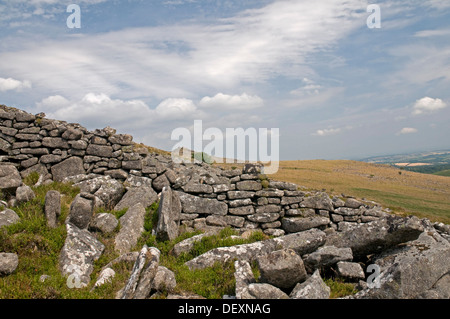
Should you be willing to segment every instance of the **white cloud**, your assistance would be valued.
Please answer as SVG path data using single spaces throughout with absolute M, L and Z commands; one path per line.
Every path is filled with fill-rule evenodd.
M 206 109 L 237 110 L 248 110 L 257 108 L 262 107 L 264 103 L 263 99 L 256 95 L 249 95 L 245 93 L 241 95 L 227 95 L 222 93 L 218 93 L 213 97 L 206 96 L 199 101 L 199 106 Z
M 415 115 L 419 115 L 423 114 L 432 113 L 447 107 L 447 104 L 443 101 L 442 100 L 437 98 L 435 99 L 429 97 L 425 97 L 421 99 L 416 101 L 415 105 L 413 106 L 413 110 L 412 114 Z
M 415 128 L 406 127 L 402 129 L 398 134 L 402 134 L 400 135 L 407 134 L 411 134 L 416 133 L 419 131 Z
M 187 117 L 192 118 L 194 117 L 197 110 L 196 106 L 192 100 L 183 98 L 168 98 L 163 101 L 157 106 L 155 110 L 157 115 L 163 118 L 178 119 L 182 119 Z
M 434 8 L 441 9 L 443 9 L 450 8 L 450 2 L 447 0 L 428 0 L 428 5 Z
M 31 82 L 26 80 L 22 81 L 16 80 L 12 78 L 1 78 L 0 76 L 0 92 L 4 92 L 13 90 L 20 91 L 23 89 L 27 88 L 31 88 Z
M 424 37 L 422 38 L 431 37 L 446 36 L 450 36 L 450 29 L 446 28 L 442 29 L 430 30 L 425 30 L 419 31 L 414 34 L 415 37 Z
M 330 136 L 340 134 L 342 130 L 339 128 L 333 129 L 335 128 L 332 128 L 328 129 L 320 129 L 318 130 L 314 133 L 311 135 L 318 136 Z

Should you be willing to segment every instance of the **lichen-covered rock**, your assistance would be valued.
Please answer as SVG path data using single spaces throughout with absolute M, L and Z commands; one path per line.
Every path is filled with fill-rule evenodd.
M 278 288 L 266 283 L 253 283 L 248 285 L 247 292 L 246 294 L 243 294 L 242 299 L 289 299 L 288 295 Z
M 18 266 L 19 260 L 18 255 L 14 253 L 0 253 L 0 276 L 6 276 L 11 274 L 15 271 Z
M 307 275 L 302 258 L 291 249 L 284 249 L 282 250 L 277 250 L 265 255 L 258 256 L 256 259 L 260 274 L 259 282 L 263 283 L 267 283 L 279 288 L 286 289 L 293 288 L 297 283 L 305 280 Z
M 176 191 L 180 199 L 182 207 L 184 213 L 191 214 L 198 214 L 210 215 L 212 214 L 225 216 L 228 212 L 228 207 L 226 203 L 219 201 L 215 199 L 204 198 L 188 194 L 182 192 Z
M 103 233 L 109 233 L 113 232 L 116 228 L 118 226 L 119 222 L 116 217 L 112 214 L 108 213 L 95 214 L 91 221 L 89 225 L 89 230 L 99 231 Z
M 330 219 L 326 217 L 317 216 L 313 217 L 306 217 L 302 218 L 292 217 L 287 217 L 282 219 L 282 227 L 286 232 L 291 233 L 299 232 L 304 231 L 310 229 L 328 225 L 330 223 Z
M 52 166 L 51 171 L 54 181 L 63 181 L 64 178 L 81 174 L 85 174 L 85 170 L 83 166 L 83 160 L 79 157 L 73 156 L 57 164 Z
M 178 235 L 179 231 L 181 208 L 181 204 L 180 199 L 177 192 L 172 191 L 171 187 L 165 187 L 162 192 L 160 202 L 158 209 L 158 221 L 156 229 L 156 233 L 157 239 L 162 241 L 171 240 L 175 239 Z
M 329 211 L 333 211 L 334 207 L 333 208 L 333 203 L 330 197 L 326 193 L 322 192 L 319 193 L 311 195 L 313 196 L 305 197 L 302 202 L 302 207 L 327 210 Z
M 363 270 L 360 264 L 358 263 L 351 262 L 345 261 L 339 261 L 336 265 L 336 271 L 338 276 L 344 279 L 356 281 L 365 279 L 365 275 Z
M 18 187 L 16 190 L 16 198 L 18 203 L 28 202 L 29 201 L 35 198 L 35 194 L 31 187 L 27 185 L 25 185 Z
M 18 216 L 16 212 L 10 209 L 6 209 L 2 211 L 0 211 L 0 227 L 12 225 L 17 223 L 20 221 L 20 217 Z
M 46 218 L 48 227 L 53 228 L 57 227 L 57 218 L 60 216 L 61 212 L 61 195 L 58 191 L 52 190 L 51 190 L 46 193 L 44 207 L 44 211 Z
M 91 194 L 82 193 L 77 195 L 73 201 L 70 206 L 70 210 L 68 218 L 68 222 L 72 223 L 72 224 L 81 229 L 87 229 L 87 228 L 92 217 L 93 216 L 94 202 L 88 195 Z
M 301 283 L 298 283 L 292 291 L 289 296 L 292 299 L 329 299 L 331 290 L 324 282 L 321 277 L 319 270 L 316 270 L 311 277 L 310 277 L 305 281 Z
M 0 190 L 14 190 L 18 188 L 18 187 L 22 185 L 22 181 L 21 176 L 19 172 L 15 166 L 11 165 L 0 165 Z
M 90 281 L 90 276 L 93 270 L 93 263 L 100 257 L 104 250 L 105 246 L 100 242 L 90 233 L 86 230 L 80 229 L 72 224 L 66 223 L 67 235 L 64 245 L 60 253 L 59 262 L 60 270 L 63 276 L 69 276 L 68 281 L 70 279 L 75 286 L 84 287 L 88 285 Z
M 369 254 L 380 252 L 395 245 L 417 239 L 424 230 L 422 222 L 416 217 L 406 217 L 390 216 L 368 223 L 359 225 L 350 230 L 342 232 L 336 232 L 328 236 L 326 245 L 340 247 L 351 247 L 354 257 L 364 257 Z
M 293 249 L 297 254 L 301 255 L 312 252 L 325 243 L 326 234 L 318 229 L 313 229 L 307 231 L 283 236 L 249 244 L 245 244 L 228 247 L 221 247 L 213 249 L 185 263 L 190 269 L 201 269 L 213 266 L 215 262 L 220 262 L 224 263 L 235 258 L 238 260 L 246 260 L 250 261 L 261 255 L 267 254 L 273 251 L 283 249 Z
M 154 190 L 150 187 L 144 186 L 139 187 L 133 187 L 129 189 L 117 204 L 114 208 L 114 210 L 118 211 L 132 206 L 137 203 L 141 203 L 145 207 L 149 207 L 158 200 L 158 196 Z
M 152 285 L 152 290 L 154 290 L 162 292 L 173 292 L 176 286 L 176 280 L 174 272 L 163 266 L 159 266 L 153 280 Z
M 238 260 L 234 262 L 235 270 L 234 276 L 236 282 L 235 289 L 236 299 L 245 299 L 246 296 L 248 296 L 248 286 L 251 284 L 256 282 L 250 265 L 248 261 L 242 260 Z
M 137 204 L 128 209 L 125 215 L 122 216 L 119 220 L 121 226 L 118 234 L 115 239 L 115 250 L 122 254 L 125 253 L 130 252 L 133 247 L 137 244 L 137 241 L 143 232 L 144 230 L 144 221 L 146 212 L 144 208 L 141 203 L 137 203 Z
M 353 258 L 352 250 L 348 247 L 344 248 L 339 248 L 332 246 L 323 246 L 316 251 L 308 255 L 304 260 L 308 268 L 312 270 L 317 269 L 323 267 L 328 267 L 333 265 L 341 261 L 351 261 Z

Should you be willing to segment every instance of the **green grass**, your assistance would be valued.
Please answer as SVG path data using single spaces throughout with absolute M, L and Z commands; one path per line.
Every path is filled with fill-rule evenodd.
M 450 176 L 450 170 L 444 170 L 442 171 L 441 171 L 433 173 L 434 175 L 443 176 Z
M 330 287 L 330 299 L 334 299 L 339 298 L 346 296 L 352 295 L 357 293 L 357 290 L 355 289 L 355 285 L 351 283 L 347 283 L 342 280 L 338 278 L 325 278 L 324 281 L 327 286 Z

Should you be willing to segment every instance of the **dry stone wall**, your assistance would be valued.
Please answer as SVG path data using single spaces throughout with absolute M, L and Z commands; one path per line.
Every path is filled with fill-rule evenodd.
M 260 228 L 267 234 L 277 236 L 307 230 L 313 228 L 337 230 L 346 230 L 357 224 L 373 221 L 387 214 L 377 203 L 366 203 L 350 198 L 331 198 L 325 193 L 312 193 L 299 190 L 296 184 L 269 180 L 261 171 L 260 167 L 250 164 L 241 169 L 223 169 L 205 164 L 174 164 L 170 156 L 152 153 L 146 146 L 134 143 L 132 135 L 116 134 L 116 130 L 109 127 L 90 131 L 78 124 L 46 118 L 44 114 L 33 115 L 20 110 L 1 106 L 0 111 L 0 157 L 3 170 L 12 165 L 16 167 L 22 179 L 32 172 L 38 172 L 41 177 L 40 182 L 68 180 L 79 184 L 83 190 L 95 195 L 97 204 L 114 207 L 118 203 L 127 189 L 129 193 L 126 197 L 131 197 L 130 188 L 144 186 L 148 189 L 134 197 L 142 200 L 149 193 L 149 201 L 144 206 L 167 186 L 171 187 L 180 198 L 182 209 L 179 216 L 179 223 L 189 229 L 230 226 L 235 228 L 252 229 Z M 114 195 L 93 191 L 101 177 L 108 179 L 118 181 Z M 17 177 L 9 180 L 7 187 L 19 186 L 21 179 Z M 9 171 L 3 174 L 11 176 L 14 172 Z M 89 188 L 89 180 L 94 185 Z M 117 209 L 127 207 L 122 204 Z

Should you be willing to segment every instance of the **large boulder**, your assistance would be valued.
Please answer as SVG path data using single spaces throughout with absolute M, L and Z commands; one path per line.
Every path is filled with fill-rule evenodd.
M 144 208 L 141 203 L 137 203 L 137 204 L 128 209 L 125 215 L 122 216 L 119 220 L 121 226 L 120 230 L 115 239 L 115 250 L 122 254 L 125 253 L 130 252 L 132 248 L 136 245 L 139 238 L 144 230 L 144 221 L 146 212 Z
M 19 261 L 18 256 L 17 254 L 13 253 L 0 253 L 0 276 L 6 276 L 11 274 L 15 271 L 18 266 Z
M 326 226 L 330 223 L 330 219 L 326 217 L 317 216 L 313 217 L 308 217 L 302 218 L 294 217 L 290 218 L 287 217 L 282 219 L 282 227 L 286 232 L 291 233 L 299 232 L 314 228 L 317 228 L 322 226 Z
M 27 202 L 35 198 L 36 195 L 35 194 L 31 187 L 27 185 L 22 185 L 16 189 L 16 199 L 18 203 L 22 203 Z
M 311 277 L 310 277 L 305 281 L 301 283 L 298 283 L 289 295 L 291 299 L 329 299 L 330 295 L 331 289 L 325 284 L 320 275 L 319 270 L 316 270 Z
M 46 193 L 44 207 L 44 211 L 46 218 L 48 227 L 53 228 L 55 228 L 57 224 L 57 218 L 60 216 L 61 212 L 61 195 L 58 191 L 52 190 L 51 190 Z
M 326 235 L 325 233 L 317 229 L 312 229 L 307 231 L 291 234 L 249 244 L 245 244 L 228 247 L 221 247 L 213 249 L 185 263 L 190 269 L 201 269 L 213 266 L 215 262 L 220 262 L 224 263 L 232 259 L 252 261 L 261 255 L 267 254 L 273 251 L 283 249 L 293 249 L 299 256 L 312 252 L 325 243 Z
M 21 176 L 19 172 L 15 166 L 11 165 L 0 165 L 0 190 L 15 190 L 20 186 L 22 185 L 22 181 Z
M 188 214 L 221 215 L 227 215 L 228 211 L 228 207 L 226 203 L 219 201 L 215 199 L 204 198 L 188 194 L 181 192 L 176 192 L 180 199 L 182 207 L 184 213 Z
M 87 229 L 89 225 L 91 219 L 93 215 L 94 203 L 92 195 L 83 193 L 77 195 L 70 205 L 70 210 L 68 218 L 68 222 L 72 223 L 72 224 L 81 229 Z
M 53 180 L 58 181 L 63 181 L 64 178 L 81 174 L 85 174 L 85 170 L 83 166 L 83 161 L 81 158 L 73 156 L 57 164 L 52 166 L 51 171 L 53 178 Z
M 247 292 L 243 294 L 242 299 L 289 299 L 288 295 L 278 288 L 269 284 L 265 283 L 252 283 L 248 285 Z
M 20 221 L 20 217 L 18 216 L 16 212 L 10 209 L 6 209 L 0 212 L 0 227 L 7 226 L 9 226 L 17 223 Z
M 448 275 L 450 272 L 450 243 L 436 232 L 429 230 L 420 235 L 418 239 L 409 242 L 399 247 L 384 252 L 375 259 L 375 263 L 379 268 L 379 274 L 372 281 L 373 285 L 355 295 L 354 298 L 361 299 L 373 298 L 378 299 L 410 299 L 425 298 L 448 299 L 450 295 L 450 285 L 445 285 L 449 280 Z
M 108 213 L 95 214 L 91 221 L 89 225 L 89 229 L 95 231 L 99 231 L 103 233 L 109 233 L 113 232 L 116 228 L 118 226 L 119 222 L 116 217 L 112 214 Z
M 302 207 L 318 209 L 321 210 L 321 209 L 331 211 L 334 209 L 332 200 L 331 199 L 327 193 L 321 192 L 320 192 L 304 198 L 302 203 Z
M 348 231 L 338 232 L 333 233 L 327 237 L 326 246 L 346 247 L 350 247 L 355 258 L 360 257 L 364 257 L 367 255 L 380 252 L 396 245 L 417 239 L 424 230 L 424 226 L 421 220 L 416 217 L 407 217 L 389 216 L 375 221 L 359 225 Z
M 234 276 L 236 281 L 235 288 L 236 299 L 244 299 L 248 294 L 248 287 L 251 283 L 255 283 L 256 281 L 250 265 L 248 261 L 242 260 L 238 260 L 234 262 L 235 270 Z
M 67 235 L 64 245 L 60 253 L 59 262 L 60 270 L 63 276 L 68 276 L 68 284 L 78 288 L 85 287 L 90 283 L 90 276 L 93 270 L 93 263 L 100 257 L 104 250 L 105 246 L 100 242 L 88 231 L 80 229 L 72 224 L 66 223 Z
M 125 189 L 122 183 L 114 179 L 109 176 L 104 176 L 93 174 L 87 175 L 83 174 L 78 175 L 63 179 L 66 182 L 73 182 L 75 187 L 79 187 L 82 192 L 86 192 L 94 195 L 98 198 L 99 206 L 103 206 L 109 208 L 114 208 L 121 199 L 125 190 Z
M 158 196 L 154 190 L 150 187 L 144 186 L 138 187 L 133 187 L 128 190 L 119 202 L 114 208 L 114 210 L 118 211 L 123 209 L 131 207 L 137 203 L 141 203 L 144 207 L 148 207 L 158 200 Z
M 351 261 L 353 258 L 352 250 L 348 247 L 344 248 L 339 248 L 332 246 L 325 246 L 320 248 L 316 251 L 308 255 L 304 260 L 306 265 L 308 269 L 312 270 L 324 267 L 328 267 L 333 265 L 341 261 Z
M 282 250 L 274 251 L 268 254 L 256 257 L 256 259 L 260 274 L 259 282 L 270 284 L 279 288 L 286 289 L 293 288 L 297 283 L 305 280 L 307 275 L 305 267 L 301 257 L 295 253 L 295 251 L 291 249 L 284 249 Z
M 170 187 L 164 187 L 162 192 L 158 210 L 158 221 L 156 229 L 156 233 L 157 239 L 161 241 L 172 240 L 176 238 L 179 233 L 179 229 L 181 209 L 181 203 L 177 193 L 172 191 Z

